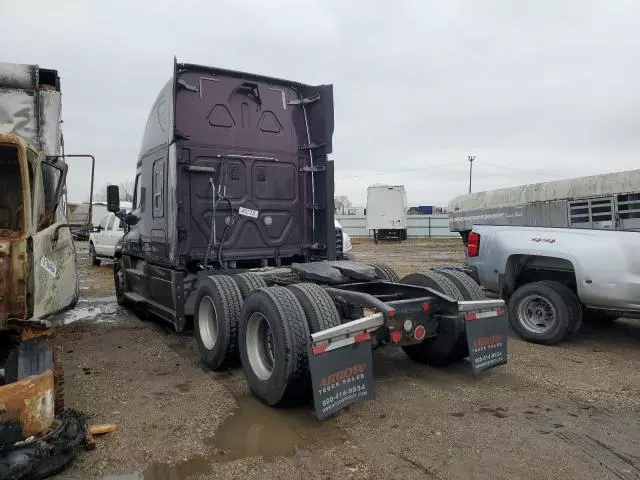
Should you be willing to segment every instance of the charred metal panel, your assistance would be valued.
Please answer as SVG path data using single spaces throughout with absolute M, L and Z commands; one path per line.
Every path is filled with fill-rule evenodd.
M 0 387 L 0 444 L 11 444 L 47 430 L 51 425 L 54 419 L 54 382 L 52 370 L 47 370 L 43 374 L 31 376 L 19 381 Z
M 33 316 L 37 318 L 43 317 L 60 311 L 76 303 L 79 295 L 75 246 L 68 226 L 57 230 L 58 238 L 54 242 L 54 234 L 61 224 L 55 223 L 33 236 L 33 268 L 34 286 L 33 290 L 34 306 Z
M 23 139 L 48 155 L 59 155 L 61 148 L 61 95 L 59 89 L 59 79 L 55 70 L 40 70 L 38 66 L 0 63 L 0 134 L 14 135 Z

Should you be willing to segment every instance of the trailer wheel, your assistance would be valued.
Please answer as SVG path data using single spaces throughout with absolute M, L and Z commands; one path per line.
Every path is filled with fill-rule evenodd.
M 466 274 L 457 270 L 449 269 L 436 270 L 437 272 L 448 278 L 457 288 L 463 296 L 465 300 L 482 300 L 486 299 L 486 296 L 479 285 L 470 277 Z
M 235 281 L 239 288 L 243 300 L 247 298 L 254 290 L 261 288 L 267 287 L 266 283 L 262 276 L 251 272 L 244 272 L 246 273 L 237 274 L 232 277 Z
M 296 297 L 300 303 L 306 316 L 308 322 L 310 333 L 315 333 L 341 324 L 340 317 L 333 301 L 327 292 L 319 286 L 311 283 L 303 283 L 301 284 L 294 284 L 287 287 Z
M 248 297 L 243 306 L 239 326 L 239 346 L 240 358 L 245 376 L 254 395 L 266 404 L 276 406 L 301 397 L 309 392 L 308 345 L 310 333 L 302 306 L 292 291 L 284 287 L 272 287 L 257 291 Z
M 90 243 L 89 250 L 89 257 L 90 263 L 94 266 L 100 266 L 101 262 L 101 260 L 97 258 L 97 254 L 94 247 L 93 243 Z
M 215 275 L 204 278 L 197 290 L 195 300 L 196 309 L 194 317 L 195 336 L 201 358 L 210 368 L 217 370 L 233 365 L 237 360 L 237 329 L 242 301 L 240 290 L 232 278 L 225 275 Z
M 444 366 L 463 359 L 469 354 L 465 332 L 464 320 L 457 315 L 456 318 L 442 318 L 439 323 L 436 337 L 426 339 L 420 344 L 402 347 L 406 354 L 414 361 L 434 366 Z M 409 274 L 399 281 L 401 283 L 426 287 L 442 293 L 456 300 L 464 300 L 463 295 L 453 282 L 439 272 L 429 271 L 429 272 Z
M 508 306 L 509 321 L 513 329 L 520 337 L 529 342 L 550 345 L 557 344 L 566 338 L 573 332 L 581 318 L 581 307 L 576 297 L 570 289 L 561 283 L 553 281 L 543 281 L 525 284 L 518 288 L 509 299 Z
M 54 347 L 53 352 L 53 364 L 54 386 L 54 411 L 55 415 L 61 415 L 65 408 L 64 395 L 64 373 L 61 355 L 61 347 Z
M 368 264 L 374 268 L 377 278 L 381 280 L 393 282 L 398 282 L 399 278 L 398 274 L 389 266 L 385 264 L 380 263 Z

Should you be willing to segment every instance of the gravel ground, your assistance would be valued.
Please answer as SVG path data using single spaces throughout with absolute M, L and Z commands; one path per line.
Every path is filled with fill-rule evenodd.
M 475 379 L 465 362 L 441 370 L 412 363 L 401 351 L 390 348 L 375 351 L 376 400 L 350 407 L 335 418 L 319 423 L 313 419 L 311 404 L 290 411 L 266 408 L 250 396 L 240 370 L 218 373 L 208 371 L 199 363 L 191 333 L 176 335 L 159 322 L 141 318 L 114 305 L 111 266 L 87 267 L 86 248 L 81 247 L 81 284 L 83 299 L 60 329 L 58 339 L 64 350 L 67 405 L 89 413 L 92 423 L 117 422 L 118 432 L 99 438 L 96 450 L 81 454 L 60 479 L 158 479 L 211 478 L 312 479 L 337 478 L 372 479 L 394 478 L 463 479 L 640 479 L 640 323 L 620 320 L 610 326 L 586 327 L 573 340 L 556 347 L 542 347 L 510 338 L 509 363 Z M 462 263 L 465 258 L 459 240 L 413 241 L 375 245 L 356 238 L 353 248 L 359 260 L 390 263 L 401 275 L 438 265 Z

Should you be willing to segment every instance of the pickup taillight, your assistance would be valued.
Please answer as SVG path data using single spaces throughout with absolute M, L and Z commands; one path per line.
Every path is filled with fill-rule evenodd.
M 479 252 L 480 242 L 480 234 L 473 231 L 469 233 L 467 241 L 467 257 L 474 257 L 478 256 Z

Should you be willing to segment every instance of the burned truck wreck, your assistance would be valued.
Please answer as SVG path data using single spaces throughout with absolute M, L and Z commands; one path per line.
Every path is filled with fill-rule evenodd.
M 128 224 L 121 244 L 116 248 L 115 285 L 118 303 L 144 309 L 172 323 L 177 332 L 185 329 L 188 318 L 193 318 L 195 336 L 202 360 L 215 370 L 241 363 L 253 394 L 269 405 L 278 405 L 310 393 L 312 384 L 320 419 L 355 401 L 365 400 L 373 395 L 371 348 L 387 343 L 402 347 L 411 359 L 439 366 L 465 358 L 477 336 L 500 335 L 500 349 L 490 362 L 473 364 L 480 370 L 507 362 L 503 300 L 486 300 L 461 272 L 449 271 L 416 273 L 402 280 L 385 264 L 368 265 L 340 260 L 341 233 L 334 229 L 332 139 L 334 129 L 332 85 L 311 86 L 291 81 L 174 61 L 173 76 L 161 91 L 150 112 L 137 165 L 133 208 L 129 214 L 120 210 L 118 186 L 108 186 L 108 207 Z M 357 381 L 345 395 L 327 397 L 327 379 L 338 378 L 333 372 L 354 372 L 354 361 L 359 365 Z M 483 326 L 470 336 L 465 322 L 481 319 Z

